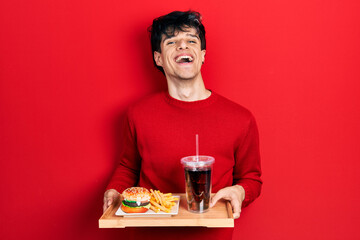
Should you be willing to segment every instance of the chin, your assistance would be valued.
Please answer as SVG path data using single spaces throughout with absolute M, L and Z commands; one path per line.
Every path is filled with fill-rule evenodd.
M 187 81 L 191 80 L 195 80 L 199 75 L 200 74 L 187 73 L 183 73 L 185 74 L 179 74 L 177 77 L 178 79 Z

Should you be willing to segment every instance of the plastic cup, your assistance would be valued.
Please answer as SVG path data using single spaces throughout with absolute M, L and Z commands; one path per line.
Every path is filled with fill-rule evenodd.
M 201 213 L 206 212 L 209 208 L 211 192 L 212 185 L 211 178 L 212 167 L 215 160 L 212 156 L 188 156 L 181 159 L 181 162 L 184 168 L 185 174 L 186 195 L 188 207 L 188 211 L 196 213 Z

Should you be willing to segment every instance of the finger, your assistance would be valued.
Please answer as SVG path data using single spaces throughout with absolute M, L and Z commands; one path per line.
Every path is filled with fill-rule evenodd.
M 217 202 L 219 200 L 227 196 L 225 195 L 224 191 L 221 190 L 215 194 L 212 198 L 210 204 L 210 208 L 214 206 Z
M 105 210 L 106 210 L 108 206 L 107 205 L 107 197 L 104 196 L 103 201 L 103 212 L 105 212 Z
M 240 217 L 240 213 L 233 213 L 233 215 L 234 219 L 238 219 Z
M 113 189 L 110 189 L 106 191 L 104 195 L 104 196 L 108 198 L 109 197 L 114 197 L 120 194 L 115 190 Z
M 237 198 L 233 198 L 231 199 L 231 203 L 233 210 L 233 215 L 234 219 L 236 219 L 240 217 L 241 209 L 241 204 Z
M 109 205 L 108 206 L 107 201 L 104 201 L 103 208 L 103 212 L 104 212 L 108 209 Z
M 107 202 L 108 207 L 109 206 L 113 203 L 114 199 L 113 195 L 112 197 L 108 197 Z
M 104 202 L 103 207 L 103 212 L 105 212 L 113 202 L 115 198 L 119 197 L 120 194 L 115 190 L 113 189 L 109 189 L 111 190 L 107 190 L 104 195 L 103 202 Z
M 115 197 L 107 197 L 104 201 L 103 209 L 104 213 L 110 206 L 111 205 L 113 204 L 114 198 Z
M 103 208 L 103 213 L 107 210 L 108 206 L 104 203 Z
M 220 198 L 219 197 L 218 193 L 214 195 L 211 199 L 210 204 L 210 208 L 212 208 L 217 202 Z
M 109 205 L 118 197 L 119 197 L 120 194 L 116 192 L 109 190 L 111 191 L 107 191 L 104 197 L 104 203 L 105 201 L 109 202 L 110 199 L 110 203 L 107 204 Z

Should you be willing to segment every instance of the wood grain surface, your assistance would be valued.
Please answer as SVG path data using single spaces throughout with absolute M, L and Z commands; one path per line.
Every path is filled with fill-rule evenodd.
M 154 226 L 167 226 L 171 227 L 178 226 L 190 226 L 213 227 L 234 227 L 234 222 L 231 205 L 228 201 L 223 200 L 219 200 L 215 206 L 205 213 L 192 213 L 187 210 L 186 194 L 172 194 L 180 196 L 180 200 L 179 211 L 177 215 L 166 217 L 130 217 L 116 216 L 115 214 L 120 205 L 120 201 L 118 198 L 104 213 L 99 220 L 99 228 L 113 228 L 136 227 L 144 226 L 149 227 Z

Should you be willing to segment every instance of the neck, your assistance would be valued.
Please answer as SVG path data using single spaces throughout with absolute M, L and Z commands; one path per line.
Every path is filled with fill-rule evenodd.
M 207 98 L 211 95 L 210 91 L 206 89 L 202 78 L 200 74 L 200 77 L 196 78 L 197 79 L 181 80 L 175 80 L 167 78 L 168 88 L 169 95 L 174 98 L 183 101 L 194 101 L 203 100 Z

